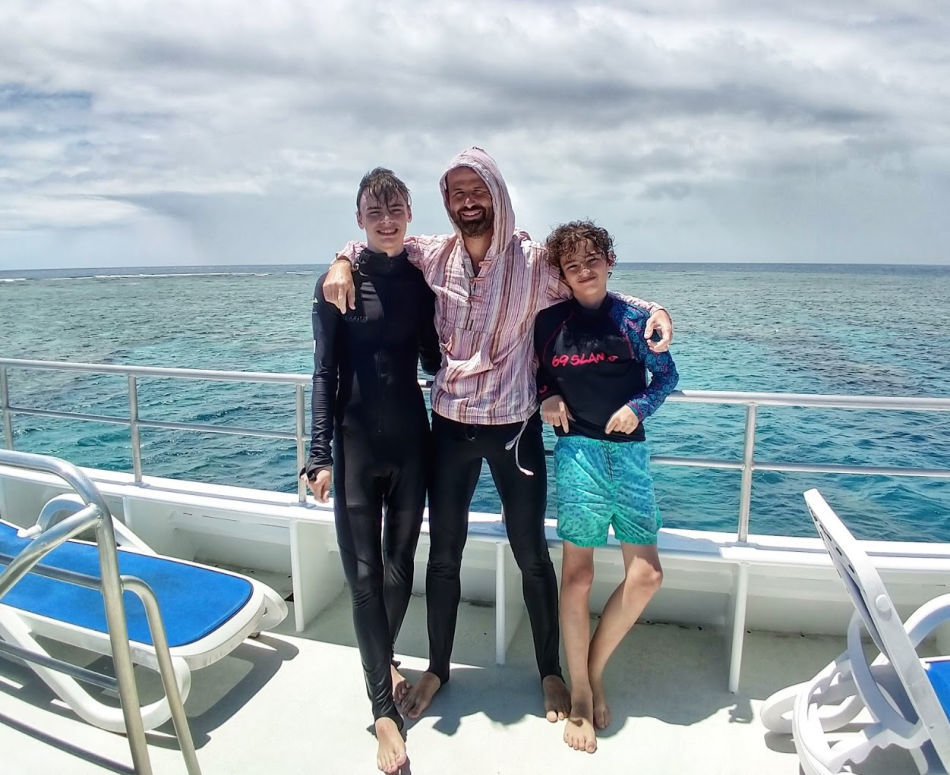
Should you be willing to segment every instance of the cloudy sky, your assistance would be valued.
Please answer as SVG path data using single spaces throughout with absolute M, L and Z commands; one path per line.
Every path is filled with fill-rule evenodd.
M 438 233 L 448 229 L 436 183 L 448 159 L 464 146 L 481 145 L 496 157 L 511 189 L 518 223 L 540 239 L 560 221 L 591 216 L 614 232 L 622 261 L 754 261 L 950 263 L 950 5 L 943 0 L 732 2 L 485 0 L 475 4 L 444 0 L 233 0 L 144 2 L 140 0 L 3 0 L 0 10 L 0 270 L 17 268 L 258 263 L 322 263 L 356 230 L 353 197 L 361 174 L 377 164 L 392 167 L 413 189 L 416 233 Z

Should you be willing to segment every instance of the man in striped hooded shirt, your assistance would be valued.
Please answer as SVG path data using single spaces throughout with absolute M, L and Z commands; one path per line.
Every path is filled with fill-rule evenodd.
M 455 230 L 451 235 L 406 237 L 409 260 L 419 267 L 436 296 L 435 321 L 442 353 L 442 364 L 431 391 L 434 468 L 429 493 L 430 549 L 426 581 L 429 667 L 401 704 L 408 717 L 419 717 L 448 678 L 460 596 L 460 565 L 467 532 L 468 513 L 483 461 L 487 461 L 501 501 L 509 543 L 520 570 L 548 721 L 564 720 L 570 709 L 570 695 L 562 678 L 559 657 L 557 582 L 543 530 L 546 501 L 546 465 L 536 396 L 533 327 L 537 312 L 570 296 L 570 291 L 547 259 L 544 247 L 516 228 L 509 192 L 493 157 L 476 146 L 462 151 L 451 161 L 440 182 L 444 205 Z M 348 243 L 332 266 L 324 286 L 324 297 L 344 311 L 354 305 L 350 264 L 365 247 L 359 243 Z M 662 339 L 649 345 L 657 352 L 668 349 L 673 327 L 667 312 L 653 303 L 631 300 L 652 313 L 644 331 L 649 343 L 656 329 Z

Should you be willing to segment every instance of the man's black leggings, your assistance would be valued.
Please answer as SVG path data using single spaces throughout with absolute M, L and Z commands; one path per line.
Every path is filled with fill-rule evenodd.
M 532 629 L 537 662 L 541 677 L 560 675 L 557 582 L 544 534 L 544 517 L 546 505 L 546 463 L 542 441 L 540 416 L 537 412 L 530 418 L 517 446 L 517 457 L 521 467 L 534 472 L 532 477 L 521 472 L 516 464 L 516 449 L 505 450 L 505 445 L 516 437 L 523 423 L 499 425 L 470 425 L 452 421 L 432 413 L 433 469 L 429 498 L 430 549 L 426 577 L 427 614 L 430 651 L 429 670 L 444 683 L 448 680 L 460 595 L 460 565 L 467 534 L 468 514 L 483 459 L 487 461 L 501 500 L 509 544 L 522 575 L 523 594 Z
M 334 459 L 335 523 L 343 570 L 352 595 L 353 619 L 369 697 L 375 719 L 391 717 L 401 729 L 404 724 L 392 698 L 391 667 L 394 643 L 407 610 L 413 583 L 414 557 L 423 515 L 428 467 L 428 431 L 423 427 L 401 437 L 398 465 L 378 462 L 380 447 L 370 440 L 338 430 Z

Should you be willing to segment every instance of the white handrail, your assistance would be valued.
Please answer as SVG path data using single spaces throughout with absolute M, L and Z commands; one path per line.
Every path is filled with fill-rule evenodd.
M 313 378 L 304 374 L 175 368 L 0 358 L 0 399 L 6 448 L 13 449 L 12 416 L 30 415 L 118 424 L 130 427 L 134 478 L 140 484 L 143 477 L 139 433 L 141 427 L 282 439 L 295 441 L 298 471 L 303 465 L 307 441 L 304 390 Z M 690 458 L 657 456 L 652 459 L 655 464 L 740 470 L 741 478 L 737 535 L 739 541 L 747 541 L 753 473 L 757 471 L 861 474 L 937 478 L 950 478 L 950 469 L 755 461 L 755 427 L 757 406 L 769 406 L 937 412 L 950 411 L 950 398 L 904 397 L 725 391 L 680 390 L 672 393 L 668 400 L 675 402 L 745 405 L 746 411 L 742 460 L 717 460 L 698 457 Z M 144 420 L 139 417 L 136 380 L 142 377 L 155 377 L 235 382 L 251 382 L 289 385 L 295 388 L 295 429 L 286 431 L 195 423 Z M 10 400 L 7 368 L 125 375 L 129 384 L 129 415 L 125 417 L 14 406 Z M 306 487 L 298 481 L 298 501 L 306 502 Z

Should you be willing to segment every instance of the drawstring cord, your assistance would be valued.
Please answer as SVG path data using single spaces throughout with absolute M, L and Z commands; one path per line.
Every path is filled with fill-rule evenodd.
M 529 421 L 530 417 L 523 421 L 521 427 L 516 436 L 505 444 L 505 450 L 509 451 L 514 447 L 515 461 L 516 465 L 520 472 L 527 476 L 533 476 L 534 472 L 521 466 L 519 456 L 519 449 L 520 441 Z

